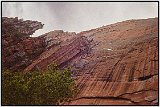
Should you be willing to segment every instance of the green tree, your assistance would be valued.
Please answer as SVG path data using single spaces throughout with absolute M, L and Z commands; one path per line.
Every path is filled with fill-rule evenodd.
M 33 72 L 24 74 L 19 72 L 4 71 L 2 74 L 2 105 L 57 105 L 62 102 L 64 102 L 70 100 L 70 98 L 73 98 L 77 91 L 76 87 L 75 89 L 75 84 L 74 80 L 71 76 L 71 74 L 70 69 L 66 68 L 68 69 L 60 70 L 57 66 L 53 65 L 49 65 L 47 69 L 43 71 Z

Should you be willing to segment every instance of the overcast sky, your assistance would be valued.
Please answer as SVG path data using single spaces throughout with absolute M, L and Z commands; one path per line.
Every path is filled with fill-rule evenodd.
M 77 32 L 77 33 L 81 31 L 88 30 L 110 24 L 130 19 L 140 19 L 158 17 L 158 3 L 148 2 L 3 2 L 2 5 L 2 16 L 13 17 L 17 17 L 25 19 L 34 20 L 39 21 L 45 24 L 43 29 L 35 32 L 34 36 L 37 36 L 50 31 L 55 30 L 61 29 L 65 31 L 73 32 Z

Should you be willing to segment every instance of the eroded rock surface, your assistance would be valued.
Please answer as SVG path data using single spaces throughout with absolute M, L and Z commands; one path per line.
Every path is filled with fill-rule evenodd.
M 138 20 L 131 20 L 118 23 L 110 25 L 84 32 L 79 33 L 84 36 L 85 36 L 91 40 L 93 40 L 92 45 L 92 51 L 85 59 L 88 63 L 86 64 L 84 69 L 76 72 L 76 81 L 78 86 L 80 90 L 76 98 L 70 102 L 64 104 L 75 105 L 158 105 L 158 21 L 157 17 L 152 19 Z
M 27 37 L 30 33 L 21 33 L 16 38 L 16 32 L 14 36 L 11 34 L 12 30 L 3 29 L 6 27 L 2 26 L 2 37 L 3 52 L 2 56 L 3 60 L 3 66 L 8 67 L 13 70 L 22 69 L 26 72 L 37 70 L 41 70 L 46 68 L 48 64 L 54 63 L 63 68 L 71 65 L 72 70 L 72 74 L 76 81 L 77 86 L 80 90 L 77 96 L 69 102 L 64 103 L 63 105 L 158 105 L 158 18 L 149 18 L 151 19 L 134 20 L 130 20 L 117 23 L 105 26 L 87 31 L 81 32 L 77 34 L 73 32 L 65 32 L 61 30 L 56 30 L 42 35 L 36 38 Z M 19 65 L 26 61 L 24 68 Z M 42 27 L 36 24 L 34 27 Z M 14 29 L 13 31 L 19 32 L 19 30 Z M 33 32 L 33 29 L 30 31 Z
M 41 37 L 33 37 L 35 38 L 30 37 L 35 31 L 42 28 L 43 26 L 43 24 L 41 22 L 33 21 L 30 20 L 24 21 L 21 19 L 15 18 L 11 18 L 3 17 L 2 20 L 2 68 L 5 69 L 9 69 L 12 71 L 20 71 L 22 70 L 32 63 L 33 60 L 35 59 L 44 51 L 45 47 L 45 39 Z
M 25 69 L 25 72 L 36 70 L 42 70 L 46 68 L 48 66 L 46 65 L 52 64 L 50 63 L 56 64 L 61 68 L 67 67 L 67 65 L 71 65 L 72 60 L 76 58 L 82 56 L 80 55 L 87 54 L 89 51 L 89 46 L 88 48 L 89 42 L 86 38 L 87 37 L 78 36 L 80 37 L 76 37 L 71 39 L 66 43 L 65 41 L 64 45 L 62 42 L 61 45 L 55 46 L 57 47 L 53 46 L 52 48 L 48 49 L 40 55 L 41 56 Z

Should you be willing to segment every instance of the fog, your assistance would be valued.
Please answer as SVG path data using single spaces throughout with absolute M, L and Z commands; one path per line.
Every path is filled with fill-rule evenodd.
M 88 30 L 110 24 L 126 20 L 133 19 L 144 19 L 149 18 L 158 17 L 158 3 L 154 2 L 2 2 L 2 16 L 23 18 L 25 20 L 34 20 L 39 21 L 45 24 L 43 29 L 37 31 L 32 35 L 34 36 L 38 36 L 44 33 L 55 30 L 62 30 L 72 32 L 78 32 L 76 33 L 86 30 Z

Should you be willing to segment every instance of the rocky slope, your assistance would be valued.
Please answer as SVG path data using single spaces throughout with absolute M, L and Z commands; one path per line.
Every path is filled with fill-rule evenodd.
M 80 91 L 76 98 L 71 102 L 65 104 L 74 105 L 158 105 L 158 21 L 157 17 L 152 19 L 136 20 L 130 20 L 110 25 L 84 32 L 79 33 L 87 38 L 92 39 L 95 43 L 90 54 L 84 59 L 88 62 L 85 66 L 81 71 L 76 72 L 77 78 L 76 79 Z
M 45 69 L 49 63 L 55 63 L 63 69 L 64 67 L 71 66 L 72 70 L 72 74 L 76 81 L 77 86 L 80 90 L 77 96 L 71 101 L 63 104 L 66 105 L 158 105 L 158 18 L 150 18 L 152 19 L 134 20 L 130 20 L 109 25 L 87 31 L 81 32 L 77 34 L 73 32 L 65 32 L 61 30 L 52 31 L 38 37 L 34 38 L 28 37 L 38 28 L 42 26 L 35 24 L 30 33 L 25 34 L 16 29 L 12 30 L 3 30 L 9 27 L 2 20 L 2 44 L 3 48 L 2 49 L 2 55 L 3 67 L 8 68 L 14 70 L 24 70 L 24 72 L 28 72 L 36 70 Z M 13 37 L 11 36 L 13 31 L 17 31 L 19 36 L 13 35 Z M 19 53 L 24 53 L 26 54 L 19 54 L 24 57 L 13 55 Z M 28 59 L 23 67 L 21 65 L 28 57 Z M 16 28 L 17 22 L 10 22 L 15 23 L 12 28 Z M 27 54 L 27 50 L 31 50 L 29 54 Z M 6 54 L 9 50 L 10 54 Z M 30 26 L 31 23 L 26 25 Z M 18 41 L 15 43 L 12 41 Z

